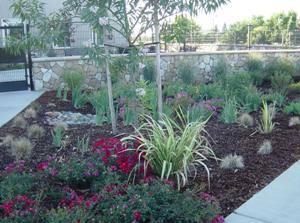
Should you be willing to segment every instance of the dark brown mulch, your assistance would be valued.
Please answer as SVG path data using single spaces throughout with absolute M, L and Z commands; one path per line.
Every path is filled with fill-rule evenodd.
M 252 128 L 244 128 L 236 124 L 222 124 L 214 117 L 207 125 L 207 129 L 212 139 L 210 140 L 213 148 L 216 154 L 219 158 L 231 153 L 235 153 L 244 157 L 246 167 L 242 170 L 234 171 L 220 170 L 214 161 L 208 164 L 211 169 L 211 189 L 209 192 L 219 200 L 224 215 L 227 215 L 247 200 L 254 194 L 265 186 L 300 158 L 300 139 L 299 135 L 300 127 L 288 127 L 289 117 L 279 113 L 276 118 L 277 125 L 275 129 L 271 134 L 265 135 L 258 133 L 253 134 L 256 130 L 257 126 Z M 94 113 L 90 105 L 77 110 L 72 106 L 70 101 L 64 101 L 58 100 L 55 96 L 55 92 L 46 92 L 36 101 L 42 105 L 42 109 L 39 113 L 37 118 L 28 120 L 30 124 L 37 123 L 43 126 L 46 131 L 46 135 L 40 140 L 32 140 L 34 147 L 32 158 L 30 162 L 30 167 L 35 167 L 37 163 L 45 160 L 50 155 L 65 156 L 72 153 L 77 140 L 85 135 L 89 136 L 92 141 L 104 137 L 113 136 L 110 125 L 105 125 L 100 127 L 88 125 L 70 126 L 67 132 L 68 138 L 67 146 L 63 149 L 59 150 L 52 145 L 51 126 L 45 124 L 45 112 L 52 111 L 69 111 L 85 113 Z M 14 128 L 11 121 L 0 129 L 0 138 L 10 133 L 16 136 L 26 136 L 26 130 Z M 264 156 L 258 155 L 257 151 L 259 147 L 265 139 L 271 140 L 273 146 L 273 150 L 272 154 Z M 9 153 L 8 149 L 0 145 L 0 169 L 2 170 L 5 165 L 13 161 L 13 157 Z M 119 129 L 120 133 L 131 133 L 133 129 L 120 124 Z M 199 184 L 208 182 L 204 174 L 195 180 L 195 184 Z M 258 123 L 259 114 L 257 113 L 253 115 Z

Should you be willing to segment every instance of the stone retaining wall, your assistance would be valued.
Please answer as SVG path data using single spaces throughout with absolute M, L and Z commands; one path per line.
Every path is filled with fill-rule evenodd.
M 185 60 L 195 66 L 197 71 L 197 80 L 204 82 L 210 81 L 212 79 L 213 71 L 216 61 L 222 57 L 225 57 L 234 70 L 244 70 L 244 63 L 251 54 L 258 54 L 265 63 L 277 57 L 290 58 L 300 62 L 300 50 L 267 50 L 265 51 L 229 51 L 207 52 L 209 53 L 201 52 L 177 53 L 162 54 L 161 71 L 162 69 L 163 81 L 170 82 L 177 78 L 176 68 L 181 60 Z M 65 70 L 74 69 L 83 71 L 86 75 L 86 86 L 94 88 L 105 84 L 105 71 L 103 68 L 97 69 L 89 60 L 74 56 L 72 57 L 40 58 L 33 59 L 33 77 L 36 91 L 41 89 L 48 90 L 55 89 L 60 85 L 62 81 L 61 77 Z M 129 79 L 128 75 L 124 75 L 121 79 L 125 81 Z M 154 54 L 149 54 L 148 57 L 154 57 Z

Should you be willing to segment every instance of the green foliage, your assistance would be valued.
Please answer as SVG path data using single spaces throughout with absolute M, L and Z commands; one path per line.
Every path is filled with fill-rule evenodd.
M 77 142 L 76 147 L 81 154 L 83 155 L 89 152 L 90 150 L 90 137 L 89 137 L 85 135 L 80 139 L 78 138 Z
M 52 133 L 52 144 L 57 147 L 60 147 L 62 145 L 62 141 L 65 135 L 66 128 L 65 130 L 64 126 L 60 125 L 56 125 L 53 130 Z
M 290 76 L 294 75 L 295 71 L 295 67 L 294 63 L 291 59 L 285 58 L 276 58 L 274 59 L 273 59 L 266 64 L 265 71 L 267 78 L 269 78 L 270 79 L 273 75 L 278 74 L 284 74 Z
M 181 60 L 183 61 L 180 61 L 177 67 L 177 71 L 180 78 L 183 82 L 183 83 L 187 85 L 192 84 L 194 83 L 195 79 L 195 74 L 196 70 L 195 66 L 186 60 Z
M 11 173 L 3 178 L 0 182 L 0 195 L 1 193 L 0 199 L 0 203 L 4 201 L 10 200 L 14 198 L 16 196 L 22 194 L 27 194 L 33 187 L 35 185 L 36 179 L 33 175 L 29 174 L 27 174 Z
M 143 72 L 144 80 L 150 82 L 150 83 L 155 82 L 155 76 L 156 78 L 155 71 L 155 64 L 153 59 L 149 58 L 144 61 L 145 66 L 143 70 Z
M 300 82 L 296 82 L 298 83 L 291 83 L 289 86 L 289 90 L 293 91 L 298 92 L 300 91 Z
M 230 66 L 226 58 L 227 57 L 220 57 L 215 63 L 214 67 L 213 68 L 213 73 L 214 81 L 221 83 L 224 83 L 224 81 L 226 78 L 226 77 L 230 72 Z
M 104 89 L 101 89 L 97 91 L 92 93 L 93 94 L 89 95 L 89 101 L 93 107 L 94 111 L 95 109 L 96 117 L 96 124 L 98 125 L 102 125 L 104 122 L 109 121 L 109 116 L 108 118 L 109 110 L 109 106 L 107 90 L 106 92 Z
M 127 57 L 119 56 L 121 57 L 113 57 L 111 60 L 111 64 L 110 62 L 109 67 L 111 74 L 111 79 L 113 84 L 118 82 L 118 81 L 122 75 L 125 75 L 127 71 L 128 60 Z
M 263 63 L 261 59 L 257 56 L 255 55 L 251 55 L 245 62 L 246 70 L 249 72 L 262 72 L 263 70 Z
M 294 101 L 285 106 L 284 111 L 284 113 L 288 114 L 299 115 L 300 115 L 300 101 Z
M 92 219 L 89 215 L 89 211 L 88 213 L 85 209 L 78 207 L 76 207 L 71 210 L 70 210 L 66 208 L 62 208 L 52 209 L 48 214 L 47 212 L 46 221 L 48 223 L 63 223 L 70 222 L 68 223 L 77 222 L 88 222 L 92 221 Z
M 136 91 L 140 91 L 142 92 L 137 92 L 137 96 L 140 104 L 143 110 L 143 114 L 144 113 L 148 114 L 149 113 L 154 117 L 158 114 L 154 114 L 157 112 L 157 95 L 156 90 L 154 85 L 146 81 L 140 81 L 136 83 L 137 87 Z
M 273 105 L 273 108 L 264 101 L 263 100 L 263 105 L 261 111 L 261 119 L 259 127 L 259 131 L 262 133 L 267 134 L 272 132 L 275 126 L 275 123 L 273 122 L 273 118 L 275 115 L 275 105 Z
M 131 110 L 129 106 L 125 106 L 125 109 L 123 122 L 125 126 L 133 125 L 136 119 L 136 113 L 135 115 L 134 111 Z
M 75 108 L 79 108 L 85 105 L 86 104 L 88 99 L 86 94 L 83 91 L 83 84 L 85 80 L 85 77 L 83 73 L 76 71 L 68 71 L 64 73 L 62 77 L 68 88 L 69 89 L 71 90 L 72 94 L 72 104 L 73 104 Z M 60 93 L 59 97 L 61 95 Z
M 289 86 L 290 85 L 292 81 L 292 77 L 291 75 L 287 73 L 283 73 L 275 72 L 275 74 L 271 76 L 271 83 L 273 90 L 274 90 L 283 94 L 286 94 Z
M 247 87 L 246 87 L 240 92 L 240 96 L 238 97 L 238 101 L 240 105 L 244 111 L 249 113 L 250 112 L 258 110 L 258 109 L 261 104 L 261 94 L 257 89 L 257 88 L 251 85 Z
M 221 113 L 220 120 L 221 121 L 228 124 L 235 123 L 237 119 L 237 104 L 235 100 L 230 100 L 230 99 L 226 101 L 225 104 Z
M 166 97 L 170 97 L 174 96 L 178 93 L 182 91 L 183 91 L 183 87 L 182 83 L 178 82 L 174 82 L 174 83 L 166 85 L 163 90 L 163 95 Z
M 100 157 L 94 156 L 89 156 L 83 160 L 80 156 L 73 155 L 63 162 L 61 163 L 53 161 L 49 163 L 49 167 L 46 169 L 46 173 L 50 176 L 57 181 L 67 184 L 68 186 L 83 189 L 89 188 L 93 181 L 97 179 L 103 178 L 101 177 L 104 173 L 104 167 Z M 51 170 L 56 170 L 58 173 L 53 176 Z
M 200 85 L 199 93 L 199 97 L 202 99 L 206 100 L 211 99 L 221 99 L 225 97 L 225 95 L 224 88 L 218 83 L 213 83 L 211 84 L 204 84 Z
M 95 208 L 96 212 L 101 216 L 101 222 L 120 222 L 129 223 L 133 222 L 133 215 L 137 210 L 141 215 L 141 219 L 137 222 L 189 222 L 194 223 L 212 222 L 214 218 L 219 211 L 214 201 L 207 203 L 203 202 L 197 195 L 189 191 L 182 193 L 175 190 L 169 185 L 164 184 L 159 181 L 156 181 L 149 184 L 135 185 L 128 185 L 127 193 L 121 196 L 116 196 L 112 193 L 103 193 L 102 200 Z M 114 205 L 117 207 L 127 207 L 125 208 L 115 208 L 108 212 L 106 208 Z M 128 206 L 128 200 L 132 201 Z
M 285 103 L 285 95 L 279 92 L 274 92 L 272 91 L 268 94 L 263 96 L 263 98 L 266 102 L 275 104 L 279 107 L 282 107 Z
M 136 130 L 136 135 L 134 135 L 124 138 L 123 141 L 130 140 L 137 140 L 142 143 L 139 147 L 140 151 L 145 154 L 144 156 L 146 167 L 151 167 L 151 170 L 162 179 L 176 178 L 178 188 L 182 187 L 188 182 L 188 178 L 191 173 L 191 170 L 195 171 L 201 166 L 205 168 L 209 178 L 209 170 L 205 163 L 209 157 L 214 157 L 214 152 L 210 149 L 208 141 L 204 136 L 205 132 L 204 125 L 206 123 L 198 121 L 184 124 L 185 120 L 183 114 L 178 114 L 177 117 L 183 122 L 183 128 L 172 120 L 172 119 L 164 115 L 159 122 L 150 117 L 147 117 L 144 124 Z
M 187 121 L 188 123 L 193 122 L 202 121 L 200 122 L 207 121 L 209 119 L 213 112 L 199 106 L 192 106 L 194 107 L 189 107 L 187 111 Z

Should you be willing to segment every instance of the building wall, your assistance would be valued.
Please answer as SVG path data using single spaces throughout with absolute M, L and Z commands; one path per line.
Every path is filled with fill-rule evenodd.
M 176 72 L 179 61 L 184 59 L 197 67 L 197 80 L 201 82 L 208 82 L 212 80 L 214 67 L 217 61 L 222 57 L 226 57 L 233 70 L 241 71 L 245 68 L 244 63 L 252 53 L 259 54 L 264 62 L 265 63 L 277 57 L 290 58 L 298 62 L 300 61 L 300 50 L 271 50 L 266 51 L 230 51 L 202 53 L 197 52 L 193 53 L 184 53 L 162 54 L 161 70 L 162 72 L 164 83 L 171 83 L 179 78 Z M 104 85 L 106 80 L 105 77 L 105 69 L 103 68 L 98 69 L 88 60 L 77 57 L 59 57 L 55 58 L 44 58 L 34 59 L 33 64 L 33 77 L 36 89 L 52 90 L 56 89 L 62 82 L 62 76 L 64 71 L 72 69 L 83 71 L 86 75 L 86 87 L 97 88 Z M 124 81 L 129 81 L 129 74 L 125 74 L 118 78 Z M 148 57 L 154 57 L 154 55 L 148 55 Z

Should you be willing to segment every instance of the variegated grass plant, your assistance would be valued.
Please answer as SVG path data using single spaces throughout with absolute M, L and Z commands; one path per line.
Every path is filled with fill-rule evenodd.
M 145 174 L 149 166 L 154 174 L 158 175 L 162 180 L 166 180 L 170 178 L 176 178 L 178 189 L 186 184 L 189 178 L 193 173 L 195 178 L 201 166 L 205 169 L 208 177 L 208 186 L 210 186 L 210 172 L 206 162 L 210 157 L 216 159 L 215 155 L 209 144 L 207 137 L 208 135 L 205 129 L 206 120 L 205 122 L 196 121 L 187 123 L 182 113 L 177 113 L 182 124 L 179 124 L 164 114 L 159 122 L 148 116 L 144 116 L 145 123 L 136 129 L 136 134 L 122 139 L 122 141 L 129 141 L 136 140 L 140 142 L 138 149 L 140 152 L 140 156 L 139 160 L 141 160 L 141 155 L 144 160 Z
M 272 108 L 270 105 L 269 105 L 264 101 L 263 100 L 263 105 L 261 111 L 262 112 L 261 117 L 261 121 L 259 127 L 259 131 L 262 133 L 267 134 L 272 132 L 275 126 L 275 124 L 273 121 L 273 119 L 275 115 L 276 109 L 275 105 L 274 104 Z

